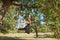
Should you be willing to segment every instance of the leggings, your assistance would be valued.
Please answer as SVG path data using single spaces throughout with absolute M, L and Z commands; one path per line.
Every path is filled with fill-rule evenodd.
M 25 32 L 29 34 L 30 32 L 30 24 L 27 24 L 26 28 L 25 26 Z

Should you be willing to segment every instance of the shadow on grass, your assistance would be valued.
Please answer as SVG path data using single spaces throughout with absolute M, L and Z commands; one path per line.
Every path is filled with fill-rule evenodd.
M 38 35 L 38 37 L 37 38 L 54 38 L 53 35 L 45 34 L 44 35 Z M 36 38 L 35 36 L 34 38 Z M 35 35 L 36 36 L 36 35 Z
M 0 40 L 25 40 L 27 39 L 22 39 L 14 37 L 15 38 L 11 37 L 5 37 L 7 36 L 4 37 L 0 36 Z

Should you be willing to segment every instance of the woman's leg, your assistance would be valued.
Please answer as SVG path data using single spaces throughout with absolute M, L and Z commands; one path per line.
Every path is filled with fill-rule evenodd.
M 29 34 L 30 32 L 30 25 L 27 25 L 25 29 L 25 32 Z

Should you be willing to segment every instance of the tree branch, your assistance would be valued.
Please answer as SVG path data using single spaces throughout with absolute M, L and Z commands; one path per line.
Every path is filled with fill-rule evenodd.
M 23 4 L 25 5 L 21 4 L 12 3 L 12 5 L 19 6 L 22 8 L 22 7 L 29 8 L 40 8 L 42 6 L 34 4 L 29 6 L 30 5 Z

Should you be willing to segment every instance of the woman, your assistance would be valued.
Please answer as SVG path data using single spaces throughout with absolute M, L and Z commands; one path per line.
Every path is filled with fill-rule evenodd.
M 26 23 L 27 25 L 25 28 L 25 32 L 29 34 L 30 32 L 30 26 L 31 22 L 30 18 L 28 18 Z

